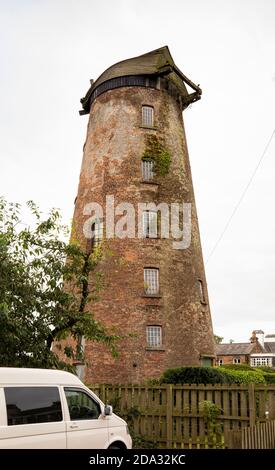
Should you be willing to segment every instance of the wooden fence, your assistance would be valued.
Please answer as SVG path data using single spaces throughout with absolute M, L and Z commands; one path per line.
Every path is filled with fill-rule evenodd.
M 233 449 L 275 449 L 275 421 L 274 420 L 270 421 L 266 421 L 265 423 L 260 423 L 254 426 L 244 428 L 238 431 L 233 430 L 228 432 L 226 439 L 226 447 Z
M 153 442 L 155 447 L 164 448 L 224 448 L 228 433 L 234 431 L 266 421 L 267 411 L 270 419 L 275 419 L 275 385 L 250 385 L 163 385 L 153 386 L 131 385 L 97 385 L 90 388 L 99 395 L 103 402 L 113 405 L 114 411 L 127 420 L 135 434 Z M 204 401 L 214 403 L 219 407 L 220 411 L 215 421 L 208 420 L 202 413 L 200 403 Z

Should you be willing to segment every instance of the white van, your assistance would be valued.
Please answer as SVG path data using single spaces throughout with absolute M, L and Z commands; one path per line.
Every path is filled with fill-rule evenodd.
M 113 448 L 128 449 L 132 447 L 132 441 L 125 421 L 112 413 L 112 407 L 105 404 L 74 375 L 65 371 L 21 368 L 0 368 L 0 448 L 5 449 L 15 448 L 42 449 L 50 448 L 61 449 L 102 449 Z

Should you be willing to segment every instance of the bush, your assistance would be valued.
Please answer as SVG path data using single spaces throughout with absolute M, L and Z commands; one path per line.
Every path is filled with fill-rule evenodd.
M 275 384 L 275 375 L 274 373 L 270 373 L 270 372 L 268 373 L 264 373 L 264 378 L 267 384 Z
M 229 383 L 245 384 L 254 383 L 259 383 L 266 384 L 264 372 L 259 370 L 238 370 L 226 369 L 223 367 L 219 367 L 220 372 L 222 372 L 226 377 L 227 373 L 229 377 Z
M 233 377 L 230 377 L 229 373 L 224 374 L 220 369 L 216 369 L 211 367 L 177 367 L 179 368 L 168 369 L 166 370 L 160 380 L 160 383 L 181 384 L 216 384 L 231 383 Z
M 235 370 L 239 371 L 244 370 L 254 370 L 256 369 L 252 367 L 248 364 L 225 364 L 221 366 L 219 366 L 223 368 L 224 369 Z

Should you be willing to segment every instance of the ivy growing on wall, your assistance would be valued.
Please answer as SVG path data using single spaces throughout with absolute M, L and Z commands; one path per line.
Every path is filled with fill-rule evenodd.
M 164 145 L 162 141 L 155 135 L 147 135 L 146 138 L 146 146 L 144 152 L 142 156 L 142 160 L 149 161 L 154 161 L 154 171 L 156 175 L 161 177 L 165 176 L 168 172 L 170 167 L 171 161 L 171 155 L 168 149 Z

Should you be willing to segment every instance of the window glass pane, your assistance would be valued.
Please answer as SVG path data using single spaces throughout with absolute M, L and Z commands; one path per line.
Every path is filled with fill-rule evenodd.
M 103 222 L 97 221 L 92 224 L 92 244 L 93 246 L 97 246 L 103 239 Z
M 68 406 L 71 420 L 79 420 L 96 419 L 101 415 L 100 405 L 88 395 L 84 392 L 76 389 L 64 388 Z
M 156 294 L 160 291 L 159 290 L 158 269 L 150 268 L 145 268 L 144 271 L 144 283 L 145 293 L 148 294 Z
M 147 340 L 147 345 L 151 347 L 160 347 L 162 344 L 162 328 L 158 326 L 150 326 L 146 328 Z
M 157 236 L 157 212 L 149 211 L 143 211 L 143 236 L 145 237 L 152 238 L 156 238 Z
M 5 395 L 8 421 L 8 425 L 14 425 L 62 421 L 62 412 L 60 400 L 59 391 L 57 387 L 7 387 L 4 389 Z
M 145 181 L 149 181 L 153 179 L 154 177 L 154 162 L 149 160 L 143 160 L 142 163 L 142 177 Z
M 147 126 L 153 126 L 153 107 L 147 106 L 142 106 L 142 125 Z

